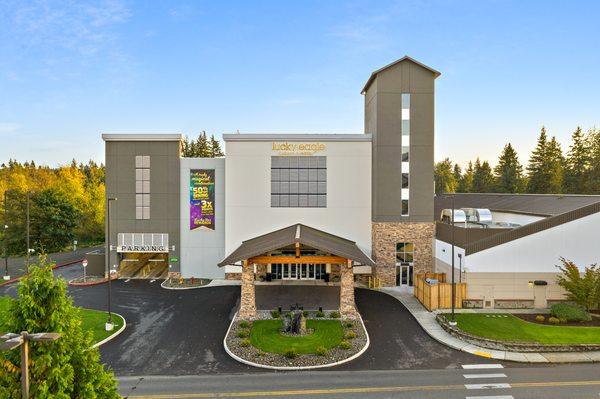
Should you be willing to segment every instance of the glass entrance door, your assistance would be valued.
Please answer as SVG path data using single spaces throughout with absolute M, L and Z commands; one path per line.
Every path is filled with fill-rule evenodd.
M 300 271 L 300 275 L 299 278 L 303 280 L 308 279 L 308 265 L 306 264 L 300 264 L 299 267 Z
M 408 286 L 413 287 L 413 265 L 406 264 L 396 266 L 396 286 Z

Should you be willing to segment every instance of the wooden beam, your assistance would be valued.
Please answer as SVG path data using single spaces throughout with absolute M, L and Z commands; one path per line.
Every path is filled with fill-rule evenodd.
M 298 259 L 301 255 L 300 248 L 300 243 L 298 242 L 296 242 L 295 246 L 296 250 L 295 254 Z
M 327 263 L 334 264 L 344 264 L 348 261 L 346 258 L 335 256 L 302 256 L 298 258 L 291 256 L 259 256 L 248 259 L 247 262 L 250 264 L 271 264 L 275 263 L 304 264 L 323 264 Z

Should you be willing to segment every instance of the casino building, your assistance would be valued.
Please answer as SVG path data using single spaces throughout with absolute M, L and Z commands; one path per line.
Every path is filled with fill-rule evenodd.
M 225 158 L 185 158 L 181 156 L 182 134 L 103 134 L 106 154 L 107 243 L 110 248 L 105 267 L 118 272 L 120 277 L 157 279 L 175 276 L 241 280 L 241 317 L 253 317 L 257 306 L 255 286 L 309 284 L 339 287 L 339 311 L 347 315 L 355 314 L 353 282 L 376 278 L 382 286 L 412 286 L 415 273 L 432 272 L 454 273 L 459 282 L 466 282 L 465 307 L 494 308 L 539 308 L 564 299 L 564 291 L 555 283 L 561 256 L 574 262 L 582 269 L 599 261 L 595 233 L 600 222 L 600 196 L 586 195 L 455 194 L 451 201 L 449 196 L 434 197 L 434 108 L 435 80 L 441 73 L 409 57 L 404 57 L 372 73 L 360 93 L 364 96 L 364 132 L 359 134 L 224 134 Z M 453 213 L 455 225 L 448 223 Z
M 163 278 L 169 275 L 188 277 L 242 279 L 242 291 L 250 295 L 247 281 L 308 280 L 339 282 L 342 290 L 354 281 L 377 277 L 383 286 L 412 285 L 413 273 L 434 270 L 434 88 L 439 72 L 407 56 L 372 73 L 360 93 L 364 96 L 364 132 L 359 134 L 223 134 L 226 156 L 222 158 L 185 158 L 180 156 L 182 134 L 103 134 L 106 154 L 106 194 L 109 207 L 107 234 L 111 250 L 106 264 L 123 278 Z

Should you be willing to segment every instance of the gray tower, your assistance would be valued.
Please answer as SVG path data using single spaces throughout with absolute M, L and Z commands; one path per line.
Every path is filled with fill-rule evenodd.
M 372 73 L 361 93 L 365 95 L 365 133 L 373 134 L 372 171 L 372 235 L 373 257 L 377 265 L 374 269 L 374 275 L 381 279 L 382 285 L 412 285 L 412 274 L 433 271 L 434 203 L 434 84 L 439 72 L 407 56 L 406 56 Z

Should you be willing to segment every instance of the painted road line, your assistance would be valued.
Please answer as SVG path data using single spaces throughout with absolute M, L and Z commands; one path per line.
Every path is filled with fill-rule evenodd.
M 464 369 L 493 369 L 504 368 L 502 364 L 471 364 L 467 365 L 462 365 L 463 370 Z
M 128 399 L 187 399 L 210 398 L 236 398 L 259 397 L 274 397 L 289 396 L 293 397 L 306 396 L 327 396 L 345 394 L 356 394 L 406 392 L 437 391 L 464 390 L 464 385 L 435 385 L 431 386 L 400 386 L 366 387 L 332 388 L 314 389 L 280 390 L 247 391 L 229 392 L 206 392 L 184 393 L 128 395 Z M 513 388 L 556 387 L 563 387 L 600 386 L 600 380 L 592 380 L 590 381 L 562 381 L 534 382 L 512 383 Z M 497 398 L 504 398 L 501 395 Z
M 471 396 L 465 398 L 467 399 L 513 399 L 515 398 L 511 395 L 500 395 L 498 396 Z
M 506 389 L 511 388 L 511 385 L 507 383 L 489 383 L 485 384 L 466 384 L 464 385 L 466 389 L 470 390 L 481 389 Z
M 464 378 L 469 379 L 488 378 L 507 378 L 506 374 L 500 373 L 495 373 L 490 374 L 463 374 Z

